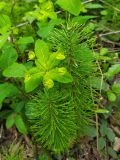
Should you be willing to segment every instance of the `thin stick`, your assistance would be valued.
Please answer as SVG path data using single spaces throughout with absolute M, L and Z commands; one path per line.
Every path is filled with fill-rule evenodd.
M 97 150 L 99 154 L 99 117 L 97 113 L 95 114 L 96 116 L 96 138 Z M 103 81 L 103 77 L 104 79 L 103 75 L 102 70 L 100 66 L 98 59 L 96 62 L 100 71 L 101 77 L 100 91 L 100 95 L 101 96 L 102 89 Z M 97 111 L 99 109 L 99 105 L 97 105 Z M 100 104 L 101 97 L 100 97 L 99 102 Z M 94 54 L 94 51 L 93 52 Z
M 23 26 L 29 24 L 29 22 L 26 22 L 19 24 L 14 27 L 17 28 L 18 28 Z
M 84 4 L 89 3 L 95 1 L 93 0 L 89 0 L 81 3 Z
M 0 140 L 2 138 L 3 130 L 3 125 L 1 125 L 0 132 Z
M 120 31 L 113 31 L 111 32 L 110 32 L 98 35 L 100 36 L 100 37 L 108 35 L 116 34 L 120 33 Z
M 98 119 L 98 114 L 96 113 L 96 144 L 97 144 L 97 150 L 99 152 L 99 145 L 98 145 L 99 144 L 99 119 Z M 100 109 L 97 107 L 97 109 Z M 98 105 L 97 105 L 98 106 Z
M 98 141 L 99 141 L 99 118 L 98 118 L 98 114 L 96 113 L 96 133 L 97 133 L 97 150 L 99 151 Z M 100 66 L 99 61 L 97 61 L 97 64 L 100 71 L 100 74 L 101 74 L 100 95 L 101 96 L 101 92 L 102 92 L 103 79 L 104 77 L 103 76 L 102 70 Z M 97 105 L 97 109 L 99 109 L 99 106 Z M 99 101 L 100 104 L 100 101 Z M 102 100 L 100 99 L 100 100 Z M 100 97 L 101 98 L 101 97 Z

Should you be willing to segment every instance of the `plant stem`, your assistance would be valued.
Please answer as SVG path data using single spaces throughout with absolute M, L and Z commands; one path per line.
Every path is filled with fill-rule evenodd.
M 99 147 L 98 142 L 99 144 L 98 140 L 99 142 L 99 123 L 98 114 L 96 112 L 96 138 L 97 150 L 99 153 Z M 98 110 L 98 107 L 97 108 Z
M 98 153 L 99 153 L 99 143 L 98 145 L 99 139 L 99 117 L 97 113 L 96 114 L 96 141 Z M 99 72 L 100 70 L 101 78 L 100 91 L 99 90 L 100 95 L 99 100 L 99 104 L 97 106 L 97 111 L 99 109 L 99 105 L 101 100 L 101 94 L 103 82 L 103 77 L 104 79 L 103 75 L 102 70 L 100 66 L 98 59 L 96 62 L 98 66 Z

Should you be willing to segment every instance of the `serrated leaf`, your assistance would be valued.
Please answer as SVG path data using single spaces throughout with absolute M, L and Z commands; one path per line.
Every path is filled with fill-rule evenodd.
M 72 14 L 77 16 L 78 14 L 79 16 L 80 11 L 81 7 L 80 9 L 81 5 L 81 1 L 79 0 L 57 0 L 57 4 L 63 9 L 71 13 Z
M 8 116 L 6 122 L 6 126 L 7 128 L 11 128 L 14 124 L 15 120 L 15 116 L 16 115 L 12 114 Z
M 19 91 L 13 84 L 7 83 L 3 83 L 5 84 L 0 84 L 0 103 L 2 103 L 2 102 L 5 98 L 10 96 L 10 97 L 18 94 L 19 92 Z
M 15 124 L 17 128 L 20 133 L 27 134 L 27 129 L 21 116 L 17 114 L 15 118 Z
M 105 139 L 102 137 L 101 136 L 98 140 L 98 144 L 99 150 L 103 150 L 105 146 Z
M 16 51 L 12 46 L 11 44 L 7 44 L 3 47 L 2 51 L 2 55 L 0 57 L 0 68 L 3 69 L 7 68 L 9 66 L 17 60 L 18 56 Z
M 17 63 L 13 63 L 12 65 L 7 68 L 3 71 L 3 75 L 6 77 L 24 77 L 24 76 L 26 72 L 26 67 L 22 64 Z

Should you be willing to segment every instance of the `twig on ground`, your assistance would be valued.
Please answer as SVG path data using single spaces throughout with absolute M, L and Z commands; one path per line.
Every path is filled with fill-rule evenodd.
M 111 31 L 113 32 L 104 33 L 99 35 L 100 37 L 108 35 L 116 34 L 120 33 L 120 31 Z
M 0 132 L 0 140 L 2 138 L 3 132 L 3 125 L 1 125 Z

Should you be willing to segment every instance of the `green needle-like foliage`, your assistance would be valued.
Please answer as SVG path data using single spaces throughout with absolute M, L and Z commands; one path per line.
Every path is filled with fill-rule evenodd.
M 30 128 L 33 134 L 33 137 L 39 142 L 43 144 L 43 146 L 53 150 L 53 151 L 57 152 L 57 153 L 66 149 L 69 147 L 70 143 L 72 143 L 74 138 L 75 138 L 76 132 L 75 115 L 74 106 L 71 105 L 72 101 L 69 100 L 69 93 L 61 92 L 59 92 L 55 90 L 43 93 L 39 93 L 28 103 L 27 110 L 27 117 L 29 118 L 30 124 Z
M 81 26 L 76 23 L 77 24 L 71 24 L 66 26 L 62 26 L 62 28 L 60 29 L 55 29 L 51 36 L 49 40 L 54 47 L 53 46 L 54 49 L 61 48 L 66 54 L 66 63 L 68 71 L 69 71 L 74 78 L 73 84 L 69 87 L 68 88 L 69 92 L 71 93 L 71 97 L 76 111 L 77 116 L 77 124 L 80 130 L 81 133 L 83 129 L 88 122 L 88 120 L 93 114 L 92 110 L 94 109 L 94 100 L 95 102 L 94 92 L 95 92 L 92 87 L 90 82 L 96 75 L 97 68 L 96 65 L 93 52 L 92 50 L 92 46 L 95 42 L 95 40 L 91 26 L 92 25 L 82 26 Z
M 92 32 L 91 28 L 87 27 L 80 26 L 76 24 L 77 25 L 69 25 L 60 29 L 55 29 L 55 30 L 49 40 L 51 44 L 53 50 L 61 49 L 64 51 L 66 58 L 61 64 L 64 64 L 73 78 L 73 82 L 66 84 L 56 83 L 57 88 L 54 85 L 54 88 L 43 92 L 42 91 L 32 98 L 28 104 L 26 111 L 28 119 L 30 123 L 30 129 L 35 140 L 41 143 L 45 147 L 57 153 L 59 153 L 69 148 L 70 145 L 77 136 L 79 137 L 83 130 L 85 126 L 89 124 L 90 119 L 93 115 L 94 106 L 94 91 L 92 88 L 90 81 L 95 76 L 96 68 L 94 56 L 92 51 L 90 48 L 90 43 L 94 42 L 94 38 L 92 36 Z

